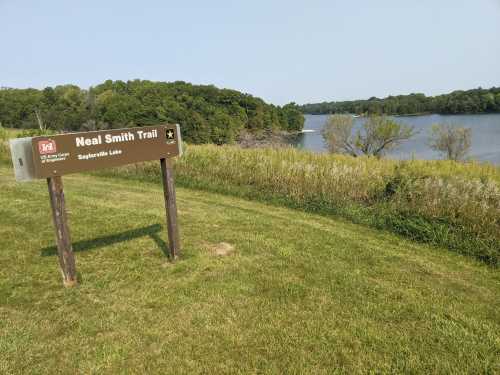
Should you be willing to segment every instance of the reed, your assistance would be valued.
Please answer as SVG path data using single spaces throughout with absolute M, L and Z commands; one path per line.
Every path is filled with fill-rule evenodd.
M 295 207 L 338 214 L 354 221 L 395 231 L 418 240 L 434 243 L 497 265 L 500 253 L 500 169 L 494 165 L 474 162 L 460 163 L 449 161 L 425 161 L 421 160 L 399 161 L 369 157 L 353 157 L 340 155 L 318 154 L 290 148 L 274 148 L 242 149 L 236 146 L 190 145 L 175 165 L 178 180 L 181 185 L 253 198 L 283 202 Z M 121 175 L 134 175 L 159 182 L 159 170 L 156 164 L 147 163 L 120 169 L 115 172 Z

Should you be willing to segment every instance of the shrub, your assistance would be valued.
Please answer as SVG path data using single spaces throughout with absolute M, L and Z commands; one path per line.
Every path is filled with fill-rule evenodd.
M 432 126 L 429 144 L 432 149 L 444 154 L 447 159 L 456 161 L 464 159 L 470 150 L 472 134 L 470 128 L 459 127 L 447 124 L 446 125 L 436 124 Z
M 355 157 L 359 155 L 364 155 L 380 157 L 388 150 L 395 148 L 403 141 L 412 137 L 414 133 L 413 128 L 399 123 L 385 116 L 371 116 L 363 123 L 362 128 L 354 132 L 353 129 L 354 124 L 352 115 L 346 115 L 336 114 L 329 117 L 322 131 L 323 137 L 330 152 L 335 153 L 344 153 Z
M 19 138 L 30 137 L 43 136 L 56 134 L 56 132 L 50 129 L 25 129 L 17 133 L 16 137 Z

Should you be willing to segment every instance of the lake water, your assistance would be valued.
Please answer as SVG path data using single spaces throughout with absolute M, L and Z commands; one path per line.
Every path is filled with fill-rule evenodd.
M 434 115 L 412 116 L 401 116 L 393 117 L 396 121 L 413 126 L 417 134 L 387 154 L 389 157 L 401 159 L 437 159 L 442 158 L 440 154 L 430 149 L 428 145 L 428 139 L 432 125 L 438 123 L 443 123 L 472 128 L 472 145 L 469 156 L 476 160 L 500 164 L 500 114 L 480 114 L 478 115 Z M 313 130 L 313 132 L 307 132 L 300 135 L 295 144 L 298 147 L 317 152 L 325 152 L 326 148 L 321 134 L 321 130 L 329 115 L 305 115 L 305 121 L 304 130 Z M 361 126 L 366 118 L 355 118 L 355 127 Z

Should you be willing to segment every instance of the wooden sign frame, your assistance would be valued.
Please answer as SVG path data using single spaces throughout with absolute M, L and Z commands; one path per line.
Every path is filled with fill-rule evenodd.
M 152 160 L 159 160 L 162 174 L 170 258 L 175 261 L 179 256 L 181 249 L 177 215 L 175 184 L 172 158 L 182 155 L 182 139 L 179 125 L 162 124 L 157 126 L 108 130 L 102 131 L 60 134 L 61 135 L 14 139 L 10 141 L 12 160 L 17 181 L 27 181 L 46 177 L 54 226 L 59 263 L 63 278 L 63 284 L 68 287 L 77 285 L 76 263 L 71 241 L 63 186 L 62 175 Z

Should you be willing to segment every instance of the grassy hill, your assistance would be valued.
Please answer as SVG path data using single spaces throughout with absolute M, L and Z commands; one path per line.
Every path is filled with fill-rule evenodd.
M 443 249 L 419 244 L 388 233 L 332 218 L 201 191 L 178 188 L 178 205 L 184 255 L 173 265 L 164 257 L 166 234 L 161 185 L 144 182 L 82 175 L 64 177 L 71 229 L 80 277 L 79 288 L 63 289 L 58 269 L 46 182 L 15 184 L 10 168 L 0 166 L 0 373 L 246 373 L 332 373 L 335 368 L 340 373 L 390 372 L 401 373 L 498 373 L 500 369 L 500 275 L 498 269 Z
M 288 148 L 243 149 L 235 146 L 190 145 L 175 165 L 179 182 L 184 186 L 289 206 L 312 212 L 340 216 L 356 223 L 392 231 L 412 239 L 445 247 L 450 250 L 474 257 L 494 266 L 500 265 L 500 168 L 491 164 L 474 162 L 464 163 L 442 160 L 437 161 L 415 160 L 404 161 L 330 154 L 319 154 Z M 155 182 L 161 180 L 156 162 L 113 169 L 112 175 Z

